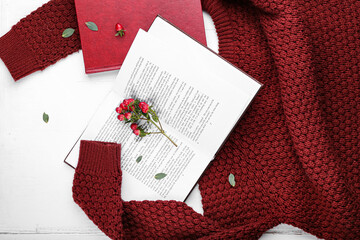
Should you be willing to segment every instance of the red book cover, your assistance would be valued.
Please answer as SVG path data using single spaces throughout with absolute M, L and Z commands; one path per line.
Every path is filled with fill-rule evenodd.
M 134 1 L 124 0 L 75 0 L 76 9 L 86 73 L 93 73 L 119 69 L 137 33 L 139 28 L 141 28 L 147 31 L 158 14 L 165 18 L 189 35 L 206 46 L 206 41 L 201 4 L 200 0 L 138 0 Z M 116 36 L 115 23 L 120 23 L 126 30 L 124 37 Z M 98 26 L 98 31 L 92 31 L 86 26 L 85 22 L 93 22 Z

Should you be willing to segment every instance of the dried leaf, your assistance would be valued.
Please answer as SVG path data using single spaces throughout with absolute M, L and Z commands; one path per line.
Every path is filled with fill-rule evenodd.
M 231 172 L 229 175 L 229 182 L 232 187 L 235 187 L 236 182 L 235 181 L 235 177 Z
M 85 22 L 86 26 L 91 30 L 94 31 L 98 31 L 98 29 L 97 25 L 93 22 Z
M 73 34 L 75 30 L 76 29 L 70 28 L 68 28 L 64 30 L 62 34 L 63 39 L 64 38 L 67 38 L 73 35 Z
M 43 121 L 46 123 L 48 123 L 49 119 L 49 115 L 44 112 L 43 115 Z
M 142 160 L 142 156 L 139 156 L 136 160 L 137 164 L 138 163 Z
M 155 179 L 159 180 L 162 179 L 168 175 L 164 173 L 159 173 L 155 175 Z

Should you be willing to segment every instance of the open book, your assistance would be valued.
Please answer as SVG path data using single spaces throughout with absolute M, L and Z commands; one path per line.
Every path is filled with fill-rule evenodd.
M 65 160 L 71 166 L 76 167 L 78 159 L 80 139 L 122 143 L 121 167 L 123 175 L 122 196 L 123 200 L 175 200 L 184 201 L 194 186 L 258 91 L 262 85 L 207 48 L 191 38 L 158 15 L 148 31 L 140 29 L 127 55 L 116 79 L 114 86 L 97 111 Z M 157 113 L 167 134 L 177 143 L 178 147 L 174 146 L 167 138 L 160 134 L 147 136 L 142 138 L 134 135 L 129 124 L 119 121 L 115 109 L 124 99 L 129 97 L 148 102 Z M 158 173 L 165 173 L 167 177 L 157 180 L 154 176 Z M 142 160 L 138 163 L 136 159 L 142 155 Z

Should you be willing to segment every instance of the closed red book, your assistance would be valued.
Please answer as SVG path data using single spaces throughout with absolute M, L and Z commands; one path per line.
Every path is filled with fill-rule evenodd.
M 165 18 L 189 35 L 205 45 L 206 41 L 201 4 L 200 0 L 136 0 L 132 1 L 126 0 L 75 0 L 76 9 L 86 73 L 93 73 L 112 70 L 119 69 L 140 27 L 146 31 L 158 14 Z M 116 36 L 115 23 L 120 23 L 126 30 L 124 37 Z M 86 26 L 85 22 L 93 22 L 98 26 L 98 31 L 92 31 Z

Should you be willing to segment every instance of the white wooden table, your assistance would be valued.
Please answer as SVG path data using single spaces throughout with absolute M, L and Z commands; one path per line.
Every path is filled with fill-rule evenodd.
M 79 207 L 73 202 L 71 190 L 74 170 L 62 162 L 64 158 L 72 145 L 79 135 L 96 108 L 109 90 L 116 76 L 117 71 L 103 73 L 85 76 L 82 55 L 81 51 L 72 55 L 41 72 L 37 72 L 15 83 L 4 65 L 0 60 L 0 239 L 62 239 L 66 240 L 79 239 L 108 239 L 105 235 L 90 221 Z M 48 0 L 0 0 L 0 37 L 4 34 L 23 17 Z M 260 240 L 293 240 L 318 239 L 297 228 L 282 224 L 265 233 Z M 217 50 L 218 46 L 216 32 L 212 21 L 208 14 L 204 13 L 207 40 L 210 48 Z M 197 211 L 202 212 L 199 194 L 195 194 L 193 201 L 189 204 Z M 43 111 L 50 115 L 49 123 L 45 124 L 42 120 Z

